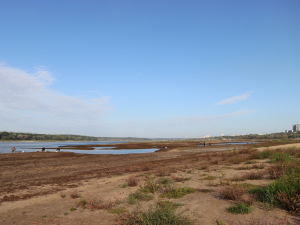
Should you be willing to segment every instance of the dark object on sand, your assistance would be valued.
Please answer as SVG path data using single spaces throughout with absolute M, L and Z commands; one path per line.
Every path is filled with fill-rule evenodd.
M 42 152 L 45 152 L 45 147 L 43 147 L 42 150 Z
M 60 148 L 58 147 L 56 150 L 56 152 L 60 152 Z

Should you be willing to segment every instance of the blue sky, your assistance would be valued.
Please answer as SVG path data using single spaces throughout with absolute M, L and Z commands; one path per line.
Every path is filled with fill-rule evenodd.
M 195 138 L 207 135 L 265 133 L 279 132 L 291 128 L 295 121 L 300 121 L 299 87 L 300 77 L 300 0 L 281 1 L 275 0 L 231 1 L 173 1 L 117 1 L 35 0 L 0 0 L 0 130 L 52 134 L 77 134 L 97 136 L 125 137 L 158 137 L 175 138 L 186 137 Z

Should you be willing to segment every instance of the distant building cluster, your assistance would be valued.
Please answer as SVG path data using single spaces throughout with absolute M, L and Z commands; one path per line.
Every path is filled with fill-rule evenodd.
M 293 132 L 295 132 L 300 131 L 300 124 L 294 124 L 293 127 Z
M 300 131 L 300 124 L 294 124 L 292 130 L 286 130 L 283 132 L 287 133 L 291 133 Z

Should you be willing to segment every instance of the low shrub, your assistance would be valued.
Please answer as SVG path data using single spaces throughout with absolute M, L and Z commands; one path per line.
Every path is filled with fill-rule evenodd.
M 254 172 L 256 171 L 251 171 L 249 172 L 244 175 L 243 176 L 244 179 L 250 180 L 254 180 L 261 179 L 265 173 L 265 171 L 260 171 Z
M 146 211 L 142 209 L 138 208 L 130 212 L 121 214 L 117 217 L 117 224 L 124 225 L 129 225 L 150 224 L 171 224 L 192 225 L 193 223 L 191 220 L 181 214 L 175 213 L 175 210 L 173 210 L 168 207 L 163 207 L 158 205 L 155 207 L 151 207 Z
M 243 201 L 242 200 L 242 196 L 246 193 L 247 189 L 245 187 L 241 186 L 225 186 L 219 190 L 219 193 L 223 199 L 229 200 L 233 200 L 239 202 Z
M 252 169 L 248 166 L 243 166 L 235 168 L 235 170 L 248 170 Z
M 241 214 L 241 213 L 245 214 L 249 214 L 251 211 L 251 210 L 250 206 L 244 203 L 237 203 L 237 204 L 233 206 L 228 208 L 227 211 L 231 213 L 237 214 Z
M 284 208 L 290 211 L 296 212 L 299 213 L 300 211 L 300 195 L 298 195 L 294 189 L 290 192 L 292 193 L 289 195 L 286 193 L 282 191 L 279 191 L 278 196 L 277 194 L 276 198 L 279 202 L 280 205 Z
M 127 180 L 126 178 L 126 184 L 131 187 L 137 186 L 138 184 L 138 178 L 135 176 L 129 176 Z
M 156 181 L 154 177 L 149 177 L 144 185 L 145 186 L 141 186 L 140 184 L 140 191 L 144 192 L 145 193 L 153 193 L 159 189 L 160 187 L 160 183 L 157 181 Z
M 158 181 L 159 184 L 166 185 L 171 183 L 172 181 L 168 178 L 160 178 Z
M 106 210 L 116 206 L 120 204 L 121 202 L 121 200 L 119 199 L 114 200 L 116 201 L 109 200 L 111 199 L 106 200 L 102 197 L 95 196 L 95 197 L 90 198 L 86 200 L 85 199 L 81 199 L 77 204 L 77 206 L 79 206 L 83 208 L 86 208 L 92 210 L 97 210 L 101 209 Z
M 184 181 L 184 178 L 183 177 L 179 177 L 174 175 L 171 175 L 171 179 L 176 182 L 180 182 Z
M 266 203 L 273 205 L 286 205 L 286 202 L 294 200 L 297 200 L 298 197 L 295 194 L 300 195 L 300 174 L 290 174 L 292 175 L 284 176 L 274 181 L 266 187 L 262 188 L 255 188 L 250 190 L 250 194 L 251 192 L 257 196 L 257 200 Z M 285 207 L 288 208 L 290 207 Z
M 76 190 L 73 190 L 69 192 L 69 196 L 73 199 L 80 197 L 80 196 L 79 192 L 75 189 Z
M 259 159 L 266 159 L 271 157 L 271 156 L 275 153 L 270 151 L 270 150 L 266 150 L 259 153 Z
M 243 177 L 245 176 L 240 176 L 236 175 L 232 178 L 231 177 L 231 181 L 236 181 L 236 182 L 240 181 L 244 181 L 247 180 Z
M 130 194 L 128 199 L 130 204 L 134 204 L 138 201 L 148 201 L 153 199 L 154 197 L 154 196 L 147 193 L 142 192 L 139 190 L 138 190 L 135 192 Z
M 167 187 L 163 188 L 163 192 L 160 196 L 160 197 L 175 198 L 180 198 L 187 194 L 194 193 L 195 191 L 195 189 L 190 187 L 176 188 L 172 185 L 168 185 Z
M 81 207 L 85 208 L 85 207 L 87 203 L 88 202 L 84 199 L 82 197 L 77 203 L 77 207 Z
M 66 193 L 62 192 L 60 192 L 60 196 L 63 198 L 67 197 L 66 196 Z
M 251 153 L 251 150 L 249 149 L 242 149 L 237 152 L 240 154 L 247 154 Z
M 161 200 L 157 202 L 158 206 L 166 208 L 166 207 L 172 210 L 174 210 L 183 205 L 184 204 L 178 203 L 174 203 L 169 201 Z
M 235 157 L 229 160 L 229 161 L 234 164 L 239 164 L 243 162 L 244 160 L 244 159 L 239 157 Z
M 270 178 L 273 179 L 279 178 L 285 175 L 290 175 L 294 173 L 299 173 L 300 171 L 300 163 L 298 162 L 292 163 L 294 162 L 285 163 L 281 163 L 279 162 L 275 164 L 270 166 L 269 169 Z
M 256 164 L 252 165 L 252 169 L 264 169 L 266 165 L 262 163 L 258 164 Z
M 121 188 L 126 188 L 127 187 L 127 183 L 126 185 L 125 183 L 121 185 Z
M 274 163 L 280 162 L 281 163 L 285 163 L 294 162 L 294 160 L 289 154 L 282 152 L 281 153 L 277 153 L 272 155 L 271 158 L 271 162 Z

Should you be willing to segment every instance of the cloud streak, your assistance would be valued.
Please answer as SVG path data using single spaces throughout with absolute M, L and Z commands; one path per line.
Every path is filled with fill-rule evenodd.
M 67 120 L 92 121 L 101 118 L 109 108 L 109 103 L 110 97 L 108 96 L 91 99 L 81 99 L 70 96 L 64 94 L 50 89 L 48 86 L 56 80 L 51 75 L 49 71 L 42 67 L 35 68 L 35 72 L 31 73 L 18 69 L 2 65 L 0 65 L 0 110 L 0 117 L 2 114 L 2 119 L 7 119 L 7 112 L 15 112 L 11 116 L 17 115 L 21 116 L 27 113 L 34 114 L 40 114 L 56 118 L 63 118 Z
M 246 100 L 250 95 L 251 92 L 246 92 L 246 93 L 236 96 L 229 98 L 228 98 L 217 103 L 215 104 L 218 105 L 223 105 L 236 103 L 240 101 Z

